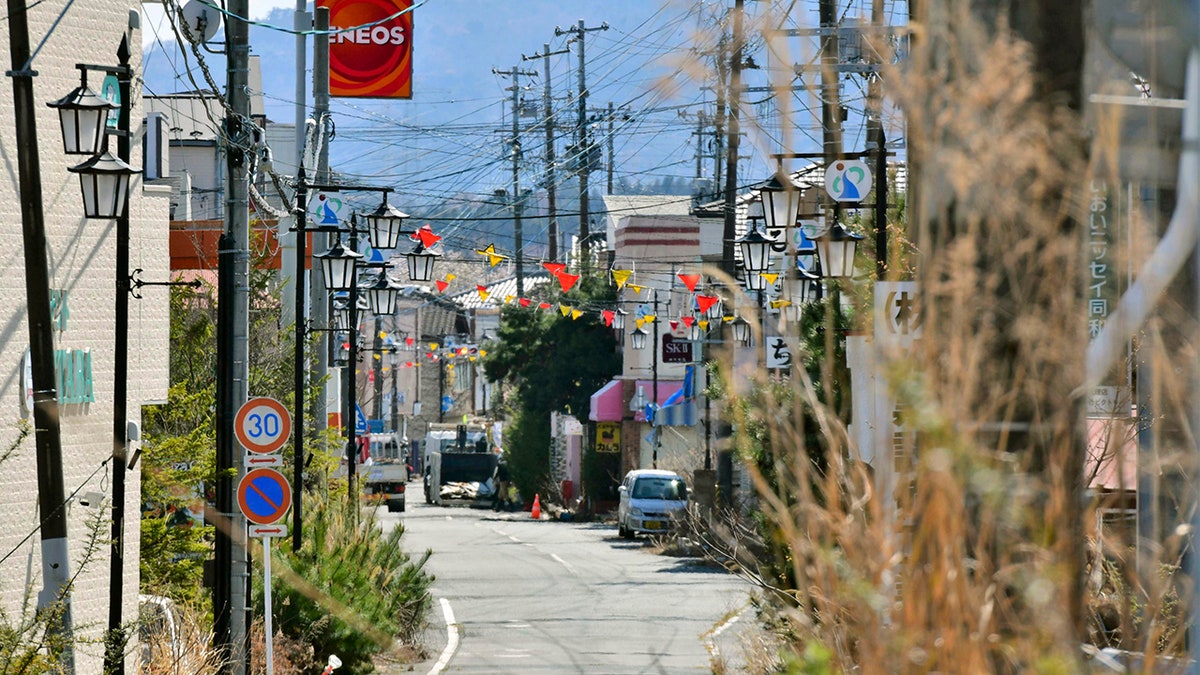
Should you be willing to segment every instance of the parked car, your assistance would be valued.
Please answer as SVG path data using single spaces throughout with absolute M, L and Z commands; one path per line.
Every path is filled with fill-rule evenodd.
M 662 470 L 635 470 L 628 473 L 619 488 L 618 521 L 618 532 L 621 537 L 631 540 L 637 533 L 654 534 L 671 530 L 684 514 L 687 504 L 687 488 L 683 478 L 674 472 Z

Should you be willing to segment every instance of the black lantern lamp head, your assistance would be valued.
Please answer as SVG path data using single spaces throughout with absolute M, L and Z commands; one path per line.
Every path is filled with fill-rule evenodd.
M 92 156 L 77 166 L 72 167 L 68 170 L 79 175 L 85 214 L 86 218 L 112 219 L 125 214 L 131 176 L 140 172 L 106 150 L 101 154 Z
M 613 316 L 612 327 L 614 330 L 619 332 L 624 330 L 626 317 L 628 313 L 624 310 L 619 308 L 614 311 Z
M 822 235 L 814 239 L 823 277 L 827 279 L 840 279 L 853 277 L 857 243 L 865 237 L 849 231 L 840 223 L 836 223 Z
M 741 254 L 743 267 L 747 273 L 747 278 L 751 277 L 750 273 L 759 273 L 765 271 L 769 268 L 771 247 L 772 241 L 762 234 L 757 227 L 751 227 L 746 234 L 735 241 Z
M 382 203 L 376 210 L 369 214 L 365 215 L 370 243 L 373 248 L 389 250 L 396 247 L 402 232 L 403 223 L 409 216 L 388 203 L 385 193 Z
M 110 112 L 119 107 L 100 96 L 84 82 L 64 97 L 47 105 L 58 110 L 59 114 L 65 153 L 75 155 L 98 155 L 103 147 L 107 120 Z
M 646 347 L 647 338 L 649 334 L 644 327 L 640 326 L 631 333 L 631 342 L 634 349 L 641 350 Z
M 427 249 L 422 243 L 417 243 L 415 247 L 405 255 L 407 260 L 410 279 L 415 282 L 426 282 L 432 280 L 434 266 L 441 253 L 431 249 Z
M 345 247 L 339 240 L 326 253 L 313 255 L 320 260 L 327 287 L 331 290 L 350 290 L 354 287 L 355 279 L 355 264 L 357 260 L 362 259 L 362 255 Z
M 381 271 L 375 283 L 365 289 L 371 312 L 377 316 L 389 316 L 394 314 L 397 302 L 399 287 L 392 283 L 385 272 Z
M 774 231 L 791 228 L 795 225 L 799 211 L 801 195 L 801 186 L 792 181 L 791 177 L 781 171 L 773 176 L 769 181 L 760 188 L 760 197 L 768 231 Z
M 748 346 L 750 342 L 751 327 L 749 322 L 741 317 L 739 317 L 732 322 L 732 329 L 734 337 L 738 342 L 744 346 Z

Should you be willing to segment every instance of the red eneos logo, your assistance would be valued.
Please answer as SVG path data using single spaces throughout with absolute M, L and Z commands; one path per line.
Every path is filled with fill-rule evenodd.
M 397 14 L 412 7 L 412 0 L 322 0 L 319 4 L 330 8 L 330 93 L 334 96 L 348 97 L 411 98 L 412 34 L 412 12 Z

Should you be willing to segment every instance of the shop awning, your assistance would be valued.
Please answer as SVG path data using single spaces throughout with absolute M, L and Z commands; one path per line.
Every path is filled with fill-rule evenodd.
M 614 379 L 595 392 L 590 398 L 589 421 L 608 422 L 621 421 L 623 417 L 622 394 L 622 381 Z

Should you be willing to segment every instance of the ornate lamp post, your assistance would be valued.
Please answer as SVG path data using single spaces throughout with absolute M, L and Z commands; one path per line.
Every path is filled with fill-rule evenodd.
M 817 249 L 822 276 L 827 279 L 841 279 L 854 277 L 854 263 L 857 244 L 864 236 L 849 231 L 840 223 L 834 223 L 826 232 L 814 239 Z

